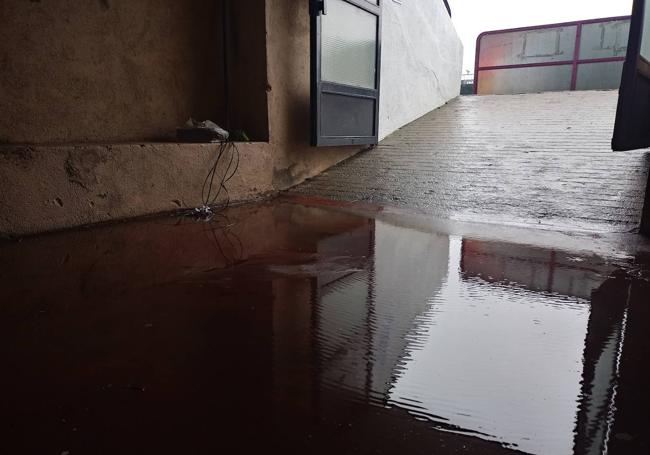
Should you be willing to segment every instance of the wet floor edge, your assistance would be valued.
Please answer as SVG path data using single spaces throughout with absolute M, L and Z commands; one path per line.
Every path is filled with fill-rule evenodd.
M 278 195 L 278 200 L 307 206 L 326 207 L 385 220 L 407 227 L 420 230 L 463 236 L 480 239 L 502 241 L 539 247 L 557 249 L 580 254 L 593 254 L 617 261 L 624 261 L 638 255 L 650 254 L 650 238 L 636 233 L 596 232 L 553 228 L 541 228 L 535 225 L 515 224 L 504 224 L 486 221 L 481 222 L 461 221 L 438 217 L 421 209 L 364 202 L 333 199 L 284 192 Z

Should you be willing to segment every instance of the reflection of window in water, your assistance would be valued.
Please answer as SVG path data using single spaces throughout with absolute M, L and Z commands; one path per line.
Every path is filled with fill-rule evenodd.
M 650 3 L 646 1 L 645 9 L 644 22 L 642 36 L 642 41 L 640 55 L 644 59 L 650 64 Z
M 561 49 L 561 33 L 565 30 L 562 28 L 557 28 L 559 29 L 526 32 L 524 35 L 523 48 L 520 58 L 528 58 L 551 57 L 558 56 L 565 53 Z

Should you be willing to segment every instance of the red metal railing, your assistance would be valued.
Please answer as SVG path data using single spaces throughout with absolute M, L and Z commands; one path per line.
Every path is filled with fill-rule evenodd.
M 630 20 L 632 16 L 618 16 L 613 17 L 579 21 L 550 24 L 517 28 L 489 31 L 481 33 L 477 38 L 475 60 L 474 85 L 474 93 L 477 94 L 480 75 L 481 71 L 523 68 L 538 67 L 542 67 L 566 65 L 572 65 L 571 84 L 571 90 L 575 90 L 577 80 L 578 66 L 582 64 L 625 61 L 625 57 L 614 57 L 587 59 L 580 59 L 580 51 L 582 35 L 582 27 L 589 24 L 602 23 L 618 21 Z M 551 29 L 571 26 L 576 26 L 576 35 L 574 52 L 571 60 L 506 65 L 486 66 L 480 66 L 481 46 L 482 38 L 488 35 L 493 35 L 547 29 Z

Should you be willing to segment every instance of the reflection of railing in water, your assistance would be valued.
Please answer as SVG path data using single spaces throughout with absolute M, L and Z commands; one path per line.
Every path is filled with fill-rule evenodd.
M 366 269 L 327 283 L 314 294 L 317 317 L 315 321 L 319 371 L 315 378 L 321 391 L 334 389 L 357 395 L 359 400 L 405 410 L 413 416 L 433 423 L 435 427 L 488 440 L 499 440 L 513 449 L 517 448 L 516 440 L 508 440 L 508 434 L 480 434 L 475 428 L 427 403 L 427 398 L 408 402 L 409 395 L 399 395 L 409 391 L 402 383 L 405 375 L 412 375 L 412 370 L 429 370 L 415 354 L 426 345 L 430 328 L 445 323 L 431 309 L 430 299 L 440 288 L 400 298 L 411 286 L 403 280 L 414 272 L 430 270 L 421 260 L 430 256 L 425 248 L 413 255 L 403 250 L 404 240 L 398 241 L 400 254 L 391 253 L 391 243 L 383 230 L 391 228 L 380 224 L 376 229 L 375 247 Z M 568 346 L 567 350 L 584 351 L 583 368 L 564 378 L 573 380 L 562 385 L 568 390 L 582 390 L 572 399 L 565 402 L 569 420 L 564 442 L 576 445 L 576 453 L 586 453 L 593 448 L 599 454 L 606 448 L 613 423 L 619 362 L 624 337 L 626 290 L 619 282 L 602 284 L 603 276 L 608 276 L 615 268 L 605 263 L 545 250 L 492 242 L 465 241 L 456 260 L 450 258 L 450 274 L 456 266 L 462 280 L 476 281 L 476 275 L 484 276 L 482 288 L 487 291 L 494 290 L 498 295 L 539 296 L 539 303 L 548 298 L 549 315 L 558 311 L 565 300 L 568 306 L 585 306 L 581 326 L 587 335 L 585 339 L 578 337 L 582 344 Z M 470 394 L 465 397 L 443 387 L 439 392 L 457 406 L 475 406 Z M 395 272 L 398 285 L 395 295 L 387 294 L 386 279 L 390 276 L 382 273 L 382 266 Z M 512 359 L 512 377 L 516 379 L 521 368 L 531 368 Z M 441 362 L 430 372 L 453 370 L 453 365 Z M 407 271 L 399 259 L 408 256 L 411 266 Z M 451 348 L 439 337 L 439 350 Z M 531 391 L 532 397 L 543 398 L 545 392 Z M 323 412 L 327 412 L 326 400 L 320 400 Z M 408 242 L 418 249 L 418 240 L 412 239 Z M 588 301 L 592 301 L 592 312 L 586 312 Z M 395 312 L 386 306 L 387 302 L 395 305 Z M 613 288 L 608 298 L 603 289 Z M 584 285 L 576 286 L 571 282 L 584 281 Z M 452 305 L 452 301 L 443 301 L 440 305 Z M 614 298 L 614 305 L 603 305 Z M 400 332 L 394 337 L 388 332 Z M 368 305 L 360 304 L 363 297 Z M 556 352 L 561 356 L 567 349 Z M 483 374 L 490 376 L 489 368 Z M 443 306 L 436 311 L 445 312 Z M 456 356 L 466 355 L 459 351 Z
M 464 275 L 478 277 L 489 282 L 510 282 L 515 283 L 532 291 L 553 293 L 585 299 L 589 299 L 593 291 L 599 287 L 602 281 L 601 275 L 606 276 L 612 270 L 611 266 L 604 264 L 584 264 L 568 254 L 549 250 L 533 250 L 528 247 L 498 242 L 486 242 L 463 239 L 462 270 Z
M 501 244 L 491 245 L 487 242 L 469 240 L 464 242 L 462 267 L 464 274 L 495 282 L 515 283 L 537 291 L 573 295 L 590 300 L 590 313 L 584 348 L 580 401 L 577 408 L 574 448 L 574 454 L 597 454 L 606 453 L 614 418 L 616 387 L 619 375 L 620 359 L 625 336 L 625 324 L 629 302 L 631 284 L 626 279 L 625 272 L 615 271 L 607 263 L 581 265 L 565 254 L 554 252 L 528 250 L 524 247 Z M 613 273 L 613 277 L 603 283 L 599 278 Z M 587 287 L 575 287 L 574 282 L 586 282 Z M 596 280 L 589 280 L 588 275 L 593 275 Z

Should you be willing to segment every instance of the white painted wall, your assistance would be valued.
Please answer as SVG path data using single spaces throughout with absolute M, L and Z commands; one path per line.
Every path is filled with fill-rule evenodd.
M 459 95 L 463 55 L 463 46 L 442 0 L 382 0 L 382 45 L 380 111 L 379 132 L 380 140 L 400 128 Z M 453 1 L 451 4 L 453 14 Z

